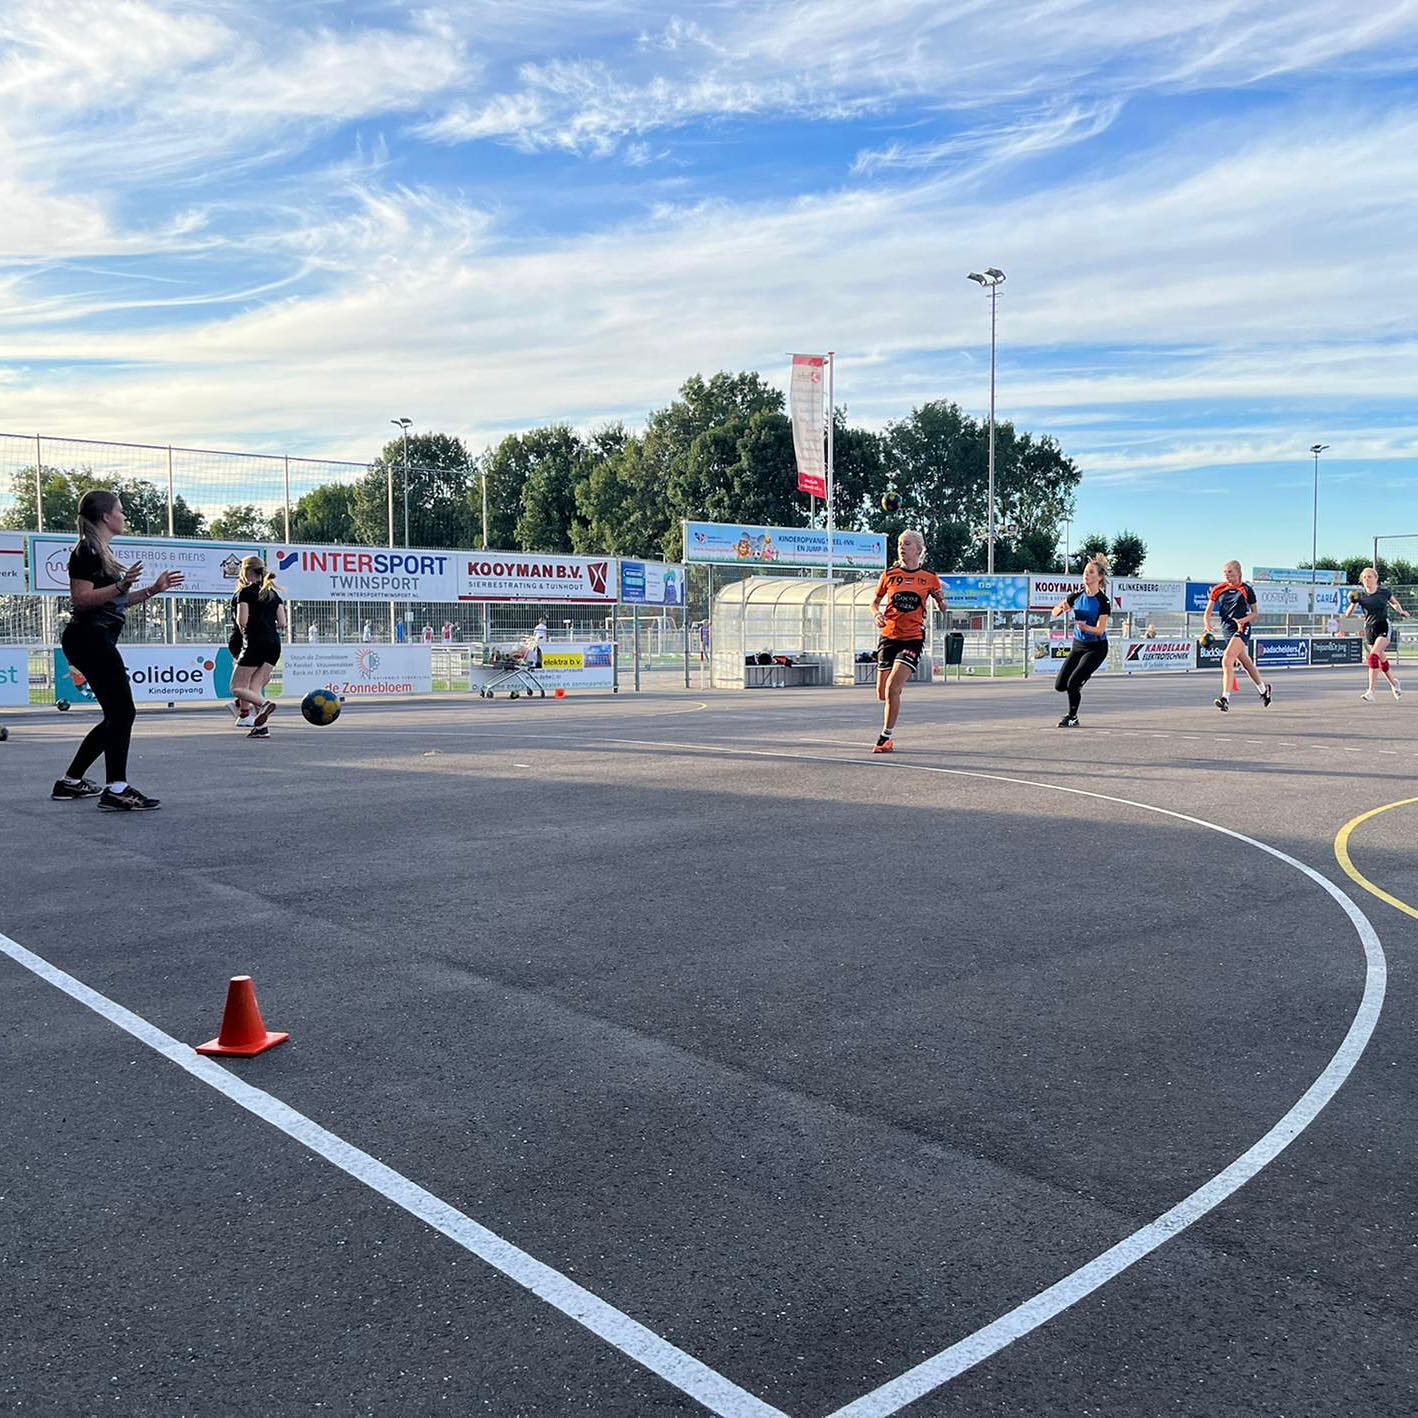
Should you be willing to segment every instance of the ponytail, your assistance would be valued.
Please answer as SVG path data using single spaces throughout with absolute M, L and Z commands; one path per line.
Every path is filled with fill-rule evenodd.
M 244 584 L 259 581 L 258 598 L 264 601 L 269 599 L 277 591 L 275 574 L 268 570 L 260 558 L 255 556 L 248 556 L 240 563 L 239 578 Z
M 1095 567 L 1098 572 L 1101 586 L 1105 587 L 1107 578 L 1110 571 L 1110 560 L 1106 553 L 1100 552 L 1092 556 L 1087 564 Z
M 118 494 L 102 489 L 90 489 L 79 501 L 77 512 L 77 540 L 75 550 L 90 548 L 99 560 L 104 572 L 117 580 L 122 578 L 124 569 L 112 552 L 108 536 L 104 535 L 103 520 L 119 502 Z

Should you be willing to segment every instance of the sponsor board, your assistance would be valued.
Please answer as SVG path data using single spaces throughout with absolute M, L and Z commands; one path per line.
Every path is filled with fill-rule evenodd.
M 1024 575 L 998 575 L 944 575 L 940 577 L 943 595 L 950 609 L 990 609 L 1012 611 L 1021 611 L 1027 608 L 1029 601 L 1029 578 Z
M 23 594 L 27 588 L 25 572 L 25 533 L 0 532 L 0 595 L 12 595 Z
M 269 546 L 267 567 L 275 573 L 278 588 L 289 601 L 379 602 L 392 600 L 447 602 L 457 599 L 456 566 L 460 552 L 409 548 L 378 549 L 323 545 Z
M 1048 633 L 1036 632 L 1032 644 L 1032 663 L 1030 674 L 1054 676 L 1069 655 L 1075 643 L 1071 635 L 1061 635 L 1057 632 Z M 1111 662 L 1106 658 L 1094 672 L 1095 676 L 1109 672 Z
M 0 647 L 0 706 L 22 706 L 29 704 L 29 676 L 28 649 L 15 647 Z
M 427 644 L 381 645 L 291 644 L 285 646 L 280 670 L 284 696 L 301 699 L 313 689 L 328 689 L 349 700 L 432 693 L 432 646 Z
M 1031 575 L 1029 579 L 1029 610 L 1049 610 L 1075 591 L 1082 593 L 1084 586 L 1083 577 L 1079 575 Z
M 1256 594 L 1257 609 L 1262 614 L 1309 614 L 1311 601 L 1311 590 L 1310 586 L 1286 582 L 1261 582 L 1253 583 Z
M 215 701 L 230 698 L 233 657 L 224 645 L 125 645 L 120 647 L 135 703 L 166 703 Z M 55 700 L 73 705 L 96 705 L 96 700 L 80 672 L 73 668 L 61 648 L 54 652 Z
M 1210 591 L 1216 583 L 1212 582 L 1186 581 L 1185 586 L 1185 611 L 1189 614 L 1199 614 L 1204 612 L 1207 606 Z
M 1182 613 L 1186 603 L 1186 582 L 1179 580 L 1152 580 L 1135 577 L 1109 578 L 1107 590 L 1116 610 L 1138 617 L 1159 613 Z
M 1341 570 L 1282 568 L 1255 566 L 1250 579 L 1254 582 L 1298 582 L 1303 584 L 1336 585 L 1343 581 L 1343 574 Z
M 618 597 L 617 563 L 614 558 L 493 551 L 457 552 L 456 600 L 468 601 L 548 603 L 615 603 Z
M 229 597 L 235 588 L 241 560 L 248 555 L 261 556 L 263 548 L 257 543 L 227 543 L 198 540 L 115 537 L 110 545 L 114 554 L 125 566 L 141 560 L 143 569 L 138 587 L 145 587 L 164 571 L 181 571 L 184 576 L 183 586 L 167 594 L 183 597 Z M 28 538 L 31 591 L 38 594 L 69 595 L 68 560 L 75 543 L 74 535 L 31 534 Z
M 1158 639 L 1129 639 L 1123 642 L 1122 669 L 1127 673 L 1144 673 L 1193 669 L 1196 642 L 1189 639 Z
M 634 561 L 621 558 L 620 563 L 620 598 L 623 603 L 635 605 L 679 606 L 684 605 L 685 569 L 681 565 L 650 561 Z
M 1217 635 L 1212 645 L 1206 646 L 1198 639 L 1195 643 L 1195 666 L 1199 669 L 1219 669 L 1222 664 L 1223 655 L 1228 640 L 1224 635 Z
M 757 525 L 688 521 L 684 524 L 685 562 L 698 564 L 771 565 L 825 567 L 828 563 L 828 535 L 825 529 L 772 527 Z M 851 569 L 884 570 L 887 564 L 885 534 L 834 531 L 832 539 L 833 566 Z
M 1363 662 L 1363 647 L 1359 636 L 1342 637 L 1313 637 L 1310 642 L 1310 665 L 1315 666 L 1360 666 Z
M 1252 649 L 1252 657 L 1258 667 L 1300 667 L 1310 664 L 1309 639 L 1305 637 L 1285 637 L 1255 636 Z
M 540 668 L 528 667 L 539 683 L 549 694 L 559 688 L 566 690 L 609 690 L 614 688 L 614 645 L 610 642 L 569 642 L 555 641 L 542 645 Z M 476 692 L 506 672 L 505 666 L 470 665 L 468 687 Z M 527 693 L 527 685 L 510 681 L 494 692 L 504 696 L 514 688 Z
M 1345 585 L 1315 587 L 1313 594 L 1313 605 L 1315 614 L 1334 614 L 1343 615 L 1351 613 L 1349 594 L 1362 588 Z

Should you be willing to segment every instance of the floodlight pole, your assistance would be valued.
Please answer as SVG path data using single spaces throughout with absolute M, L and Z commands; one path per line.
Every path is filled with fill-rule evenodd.
M 998 288 L 1006 279 L 1005 273 L 994 267 L 987 267 L 984 273 L 972 272 L 967 277 L 989 292 L 991 309 L 990 380 L 988 431 L 987 540 L 987 574 L 993 574 L 995 567 L 995 431 L 996 397 L 997 323 L 997 302 Z
M 403 443 L 403 502 L 405 545 L 407 548 L 410 543 L 409 518 L 409 454 L 408 431 L 412 421 L 406 416 L 389 421 L 401 428 Z M 389 517 L 392 525 L 392 504 Z
M 1317 533 L 1319 470 L 1319 455 L 1331 446 L 1316 442 L 1310 449 L 1314 462 L 1314 488 L 1312 526 L 1311 587 L 1317 586 Z

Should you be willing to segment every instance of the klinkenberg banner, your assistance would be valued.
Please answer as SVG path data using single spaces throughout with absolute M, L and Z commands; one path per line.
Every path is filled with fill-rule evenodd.
M 616 603 L 619 590 L 616 559 L 608 557 L 585 558 L 567 555 L 495 551 L 459 552 L 456 600 L 541 603 Z
M 826 359 L 820 356 L 793 355 L 790 389 L 790 413 L 797 469 L 797 490 L 826 499 L 827 489 L 824 443 L 823 383 Z
M 284 646 L 281 668 L 284 696 L 296 700 L 315 689 L 328 689 L 346 698 L 369 698 L 396 695 L 432 693 L 432 648 L 429 644 L 381 645 L 308 644 L 292 642 Z
M 26 588 L 24 548 L 26 539 L 23 533 L 0 532 L 0 595 L 23 594 Z
M 757 563 L 801 567 L 827 567 L 828 535 L 825 529 L 772 527 L 757 525 L 686 521 L 685 525 L 685 563 L 747 565 Z M 885 534 L 835 531 L 832 540 L 834 569 L 884 570 L 887 565 Z
M 378 549 L 327 545 L 271 546 L 268 550 L 267 567 L 275 572 L 278 589 L 288 600 L 311 601 L 376 602 L 395 600 L 449 603 L 457 598 L 457 552 L 404 548 Z
M 229 543 L 200 540 L 115 537 L 110 545 L 114 554 L 125 566 L 141 560 L 144 568 L 139 585 L 144 587 L 164 571 L 181 571 L 185 577 L 181 587 L 167 594 L 184 597 L 228 597 L 234 590 L 241 560 L 248 555 L 262 556 L 263 547 L 255 543 Z M 75 535 L 29 534 L 30 590 L 38 594 L 69 594 L 68 560 L 75 543 Z
M 1136 577 L 1109 577 L 1106 581 L 1106 593 L 1112 601 L 1116 611 L 1137 615 L 1146 615 L 1167 612 L 1181 613 L 1186 607 L 1186 582 L 1179 580 L 1153 580 Z M 1083 591 L 1083 579 L 1081 575 L 1066 574 L 1049 576 L 1035 575 L 1030 578 L 1029 609 L 1046 611 L 1075 591 Z

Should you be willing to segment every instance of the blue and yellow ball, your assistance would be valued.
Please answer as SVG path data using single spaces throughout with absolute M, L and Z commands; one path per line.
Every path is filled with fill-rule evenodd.
M 899 494 L 892 492 L 888 492 L 881 498 L 881 506 L 883 511 L 887 513 L 895 513 L 900 509 L 901 501 Z
M 324 726 L 334 722 L 341 712 L 342 702 L 339 696 L 329 689 L 316 689 L 308 693 L 301 702 L 301 715 L 312 725 Z

